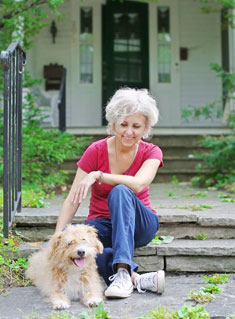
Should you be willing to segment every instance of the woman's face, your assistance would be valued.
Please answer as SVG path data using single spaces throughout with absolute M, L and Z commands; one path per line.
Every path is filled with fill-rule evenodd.
M 123 121 L 121 123 L 117 123 L 113 126 L 116 132 L 116 136 L 118 140 L 123 146 L 128 147 L 134 146 L 143 136 L 145 134 L 147 127 L 147 122 L 146 118 L 142 113 L 138 112 L 131 115 L 125 117 Z

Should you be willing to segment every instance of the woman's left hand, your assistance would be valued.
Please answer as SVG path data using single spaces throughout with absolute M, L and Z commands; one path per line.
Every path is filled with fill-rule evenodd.
M 78 201 L 79 204 L 85 199 L 90 186 L 96 182 L 99 177 L 99 172 L 97 171 L 93 171 L 86 175 L 79 183 L 73 193 L 72 198 L 72 203 L 76 203 Z

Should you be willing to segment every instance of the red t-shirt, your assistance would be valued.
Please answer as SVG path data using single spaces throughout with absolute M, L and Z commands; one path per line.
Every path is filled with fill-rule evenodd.
M 81 158 L 77 163 L 80 168 L 87 173 L 100 170 L 105 173 L 111 173 L 109 165 L 108 151 L 107 142 L 108 137 L 98 141 L 91 144 L 86 150 Z M 108 199 L 109 192 L 112 190 L 113 186 L 104 183 L 100 184 L 96 181 L 91 187 L 91 194 L 89 210 L 89 214 L 86 220 L 103 218 L 110 219 L 110 216 L 107 203 Z M 159 167 L 163 167 L 163 157 L 161 149 L 157 146 L 151 143 L 143 142 L 145 141 L 140 140 L 138 150 L 134 160 L 130 167 L 123 175 L 135 176 L 135 175 L 145 161 L 149 159 L 159 159 L 161 163 Z M 149 186 L 148 186 L 140 192 L 135 195 L 141 200 L 144 205 L 152 210 L 156 213 L 150 206 L 149 191 Z

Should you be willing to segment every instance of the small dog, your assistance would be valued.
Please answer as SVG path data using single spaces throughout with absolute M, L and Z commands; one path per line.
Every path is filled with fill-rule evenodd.
M 97 253 L 102 253 L 103 249 L 103 245 L 98 239 L 96 231 L 94 227 L 83 225 L 68 225 L 64 231 L 57 233 L 53 235 L 45 248 L 43 248 L 32 256 L 29 261 L 29 266 L 26 272 L 26 277 L 32 280 L 35 285 L 39 288 L 42 294 L 48 297 L 54 309 L 66 309 L 70 307 L 70 301 L 79 299 L 87 306 L 97 306 L 102 300 L 103 290 L 97 270 L 95 258 Z

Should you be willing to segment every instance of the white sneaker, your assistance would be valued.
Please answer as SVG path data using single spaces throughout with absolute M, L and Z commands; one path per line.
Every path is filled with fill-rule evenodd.
M 152 272 L 140 275 L 137 275 L 135 279 L 135 287 L 137 288 L 138 292 L 143 293 L 147 290 L 157 293 L 161 294 L 164 292 L 165 288 L 165 272 L 162 270 L 160 270 L 156 272 Z
M 109 277 L 109 280 L 114 282 L 107 288 L 105 292 L 105 296 L 109 298 L 125 298 L 130 296 L 133 290 L 133 286 L 129 272 L 125 269 L 123 268 L 119 268 L 117 273 Z

